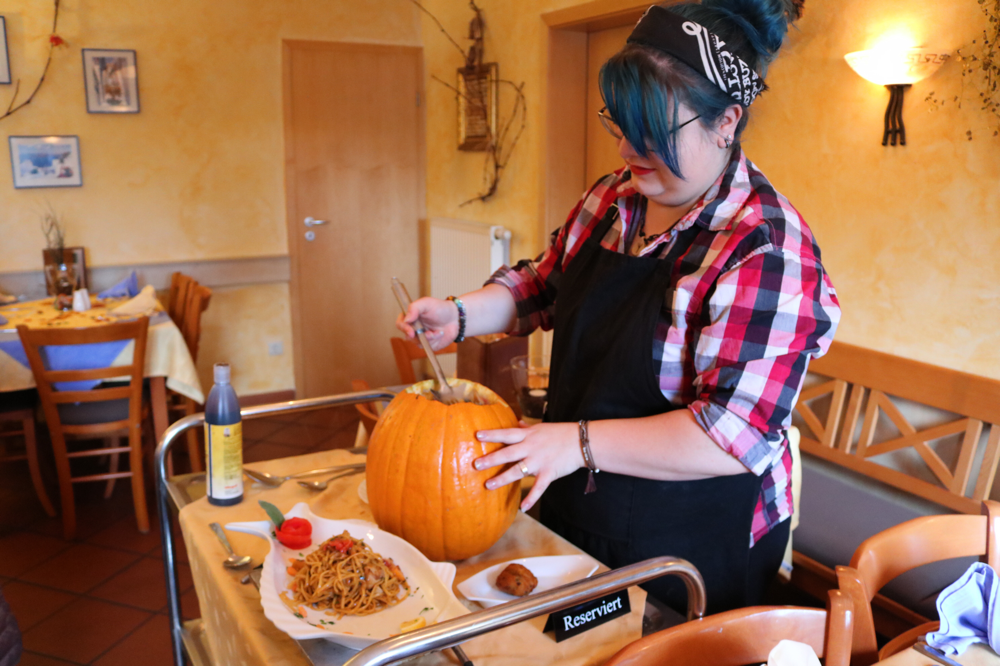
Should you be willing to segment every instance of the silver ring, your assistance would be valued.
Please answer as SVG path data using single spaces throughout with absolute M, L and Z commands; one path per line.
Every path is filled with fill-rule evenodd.
M 527 477 L 531 475 L 527 466 L 524 460 L 520 460 L 518 465 L 523 477 Z

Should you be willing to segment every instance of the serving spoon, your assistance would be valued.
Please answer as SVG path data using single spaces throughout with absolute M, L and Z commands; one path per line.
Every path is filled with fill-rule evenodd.
M 279 476 L 247 468 L 243 469 L 244 474 L 261 483 L 273 487 L 278 487 L 285 481 L 310 476 L 327 473 L 349 470 L 364 470 L 366 463 L 356 463 L 315 469 L 283 476 Z
M 356 469 L 354 470 L 348 470 L 322 481 L 299 481 L 298 484 L 304 488 L 316 491 L 323 491 L 327 489 L 329 483 L 335 480 L 363 472 L 363 469 Z
M 216 522 L 212 522 L 210 527 L 215 533 L 229 554 L 229 556 L 223 562 L 224 567 L 231 569 L 239 569 L 251 563 L 252 559 L 250 556 L 240 556 L 235 554 L 221 525 Z
M 419 341 L 425 352 L 434 372 L 438 387 L 436 398 L 448 405 L 464 401 L 448 383 L 443 370 L 437 357 L 426 337 L 422 322 L 418 318 L 413 327 Z M 391 281 L 393 292 L 404 315 L 408 312 L 411 301 L 410 297 L 403 283 L 394 276 Z

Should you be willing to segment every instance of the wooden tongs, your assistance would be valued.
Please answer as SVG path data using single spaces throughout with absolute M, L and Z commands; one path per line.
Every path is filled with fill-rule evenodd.
M 426 337 L 424 327 L 419 317 L 413 327 L 418 339 L 426 354 L 434 372 L 439 389 L 435 392 L 435 398 L 446 404 L 455 404 L 463 401 L 461 396 L 449 385 L 435 353 Z M 411 303 L 410 297 L 403 283 L 393 276 L 392 281 L 392 290 L 405 317 Z

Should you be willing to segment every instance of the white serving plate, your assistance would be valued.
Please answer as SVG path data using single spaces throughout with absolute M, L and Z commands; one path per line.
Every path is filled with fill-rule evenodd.
M 596 559 L 584 554 L 579 555 L 549 556 L 515 559 L 489 567 L 457 585 L 458 590 L 468 599 L 479 603 L 486 608 L 521 598 L 503 592 L 496 588 L 496 578 L 509 564 L 516 563 L 528 568 L 539 582 L 531 594 L 542 592 L 591 576 L 600 566 Z
M 263 563 L 260 582 L 261 602 L 265 616 L 277 627 L 296 640 L 323 638 L 353 649 L 361 649 L 373 643 L 399 633 L 402 622 L 424 617 L 428 624 L 453 618 L 468 612 L 451 590 L 457 568 L 452 563 L 433 563 L 406 541 L 379 529 L 374 524 L 358 520 L 333 520 L 315 516 L 306 503 L 298 503 L 285 516 L 306 518 L 313 525 L 312 546 L 301 551 L 288 549 L 275 540 L 271 521 L 228 523 L 226 529 L 251 534 L 270 540 L 271 548 Z M 363 540 L 378 554 L 392 559 L 402 569 L 410 587 L 410 595 L 399 604 L 368 616 L 346 616 L 340 620 L 307 606 L 305 617 L 300 617 L 280 599 L 279 594 L 287 589 L 292 578 L 286 571 L 289 561 L 314 551 L 324 541 L 345 531 L 354 538 Z

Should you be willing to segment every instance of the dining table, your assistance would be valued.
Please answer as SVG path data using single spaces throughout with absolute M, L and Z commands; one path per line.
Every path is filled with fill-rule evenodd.
M 289 480 L 275 488 L 246 480 L 243 501 L 231 507 L 213 506 L 203 497 L 185 504 L 178 512 L 195 590 L 202 613 L 205 660 L 213 664 L 241 664 L 328 665 L 341 664 L 355 653 L 323 639 L 295 641 L 276 627 L 264 616 L 259 592 L 245 577 L 247 571 L 233 571 L 222 565 L 227 553 L 209 526 L 214 522 L 221 524 L 266 519 L 258 500 L 269 501 L 285 513 L 300 501 L 306 503 L 316 515 L 332 519 L 374 522 L 372 512 L 359 489 L 366 476 L 362 473 L 332 481 L 324 492 L 315 492 Z M 464 651 L 476 666 L 508 666 L 546 663 L 585 666 L 601 664 L 622 647 L 642 636 L 647 593 L 636 586 L 628 590 L 631 612 L 559 643 L 545 630 L 545 617 L 539 617 L 484 634 L 463 643 Z M 496 564 L 524 557 L 582 554 L 580 550 L 521 511 L 503 537 L 485 553 L 457 562 L 456 586 L 477 573 Z M 365 461 L 365 455 L 344 450 L 329 450 L 248 465 L 257 471 L 281 476 L 308 469 Z M 227 533 L 235 552 L 251 556 L 253 564 L 260 564 L 270 548 L 269 541 L 231 530 Z M 427 653 L 412 662 L 427 666 L 457 663 L 450 650 Z M 460 602 L 467 611 L 479 610 L 479 605 L 457 593 Z
M 34 328 L 69 328 L 104 326 L 122 320 L 134 318 L 134 315 L 117 315 L 113 310 L 125 302 L 128 298 L 112 299 L 91 298 L 91 308 L 84 311 L 61 311 L 55 307 L 54 297 L 0 306 L 0 400 L 4 393 L 36 387 L 35 380 L 16 329 L 21 324 Z M 158 442 L 169 423 L 167 388 L 200 404 L 204 402 L 204 396 L 195 365 L 180 330 L 157 300 L 149 313 L 149 324 L 144 375 L 149 381 L 150 399 L 154 430 Z M 75 369 L 121 366 L 131 364 L 134 341 L 68 346 L 56 354 L 49 355 L 48 360 L 53 369 Z

